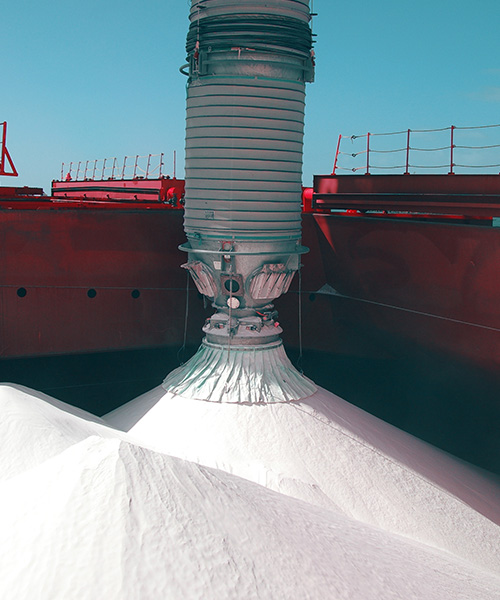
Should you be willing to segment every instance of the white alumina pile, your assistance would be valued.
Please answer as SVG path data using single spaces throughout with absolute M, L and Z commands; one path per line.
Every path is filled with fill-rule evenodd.
M 3 600 L 168 599 L 348 599 L 497 600 L 500 596 L 500 486 L 456 460 L 383 423 L 323 390 L 300 402 L 267 405 L 219 404 L 176 397 L 158 388 L 100 420 L 23 387 L 0 385 L 0 535 L 0 596 Z

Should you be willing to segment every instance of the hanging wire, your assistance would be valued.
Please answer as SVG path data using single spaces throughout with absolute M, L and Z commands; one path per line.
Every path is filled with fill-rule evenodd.
M 388 136 L 406 134 L 407 132 L 407 130 L 403 131 L 376 133 L 371 133 L 370 136 Z
M 409 149 L 411 150 L 425 152 L 443 151 L 451 149 L 449 145 L 444 147 L 430 148 L 418 148 L 411 146 Z
M 233 256 L 229 259 L 231 260 L 230 264 L 229 273 L 231 275 L 231 279 L 227 280 L 230 282 L 229 289 L 229 308 L 228 315 L 229 319 L 228 324 L 228 333 L 227 356 L 228 360 L 229 360 L 231 348 L 231 343 L 233 335 L 234 335 L 232 327 L 232 311 L 233 285 L 233 281 L 232 276 L 234 272 L 233 269 Z M 231 250 L 234 250 L 234 235 L 232 241 Z
M 183 344 L 177 353 L 177 357 L 181 366 L 184 364 L 184 357 L 186 348 L 187 338 L 188 321 L 189 309 L 189 293 L 190 279 L 190 275 L 188 271 L 186 271 L 186 293 L 185 310 L 184 329 L 183 340 Z
M 387 170 L 392 169 L 400 169 L 405 168 L 405 165 L 401 165 L 381 166 L 369 164 L 369 168 L 374 169 L 383 169 Z M 366 165 L 362 167 L 359 167 L 355 170 L 359 170 L 366 169 Z
M 493 125 L 473 126 L 465 126 L 459 127 L 461 126 L 455 126 L 455 129 L 466 130 L 474 129 L 478 129 L 495 128 L 500 127 L 500 124 L 491 124 Z
M 370 148 L 370 153 L 392 153 L 405 151 L 407 150 L 406 146 L 405 148 L 401 148 L 390 150 L 379 150 Z
M 447 163 L 449 164 L 439 165 L 419 165 L 409 164 L 408 166 L 412 168 L 419 169 L 430 169 L 445 168 L 449 168 L 451 164 Z M 455 163 L 454 166 L 456 166 Z M 379 168 L 381 167 L 376 167 Z
M 233 336 L 232 325 L 232 280 L 227 280 L 231 282 L 230 286 L 229 295 L 229 305 L 228 318 L 229 316 L 228 325 L 228 334 L 227 353 L 227 357 L 229 360 L 231 348 L 231 341 Z M 230 274 L 232 271 L 230 269 Z
M 359 170 L 363 170 L 366 169 L 366 164 L 365 166 L 359 167 L 347 168 L 349 167 L 343 167 L 337 166 L 336 169 L 339 170 L 355 172 Z
M 451 130 L 451 126 L 447 126 L 449 127 L 430 129 L 411 129 L 412 134 L 413 133 L 423 133 L 440 132 L 447 131 Z M 458 127 L 454 127 L 455 130 Z
M 340 151 L 338 152 L 339 156 L 340 154 L 353 157 L 357 157 L 357 156 L 362 154 L 366 154 L 366 149 L 355 153 L 352 153 Z
M 480 165 L 464 165 L 456 163 L 454 163 L 454 166 L 462 168 L 473 168 L 477 169 L 484 168 L 493 168 L 500 167 L 500 163 L 496 164 Z
M 299 263 L 298 274 L 298 332 L 299 350 L 299 354 L 296 362 L 296 366 L 300 373 L 303 374 L 303 367 L 302 363 L 303 357 L 302 325 L 302 271 L 301 273 L 302 264 Z
M 500 148 L 500 144 L 496 144 L 494 145 L 475 146 L 455 145 L 454 146 L 455 148 L 462 149 L 483 149 Z

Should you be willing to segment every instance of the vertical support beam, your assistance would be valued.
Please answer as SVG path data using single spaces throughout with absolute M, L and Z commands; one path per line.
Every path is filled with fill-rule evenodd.
M 449 174 L 454 174 L 454 132 L 455 126 L 452 125 L 450 129 L 451 130 L 450 149 L 450 170 Z
M 406 165 L 405 174 L 409 174 L 409 162 L 410 142 L 410 134 L 411 130 L 409 128 L 407 131 L 407 137 L 406 156 Z
M 370 147 L 370 135 L 371 135 L 368 131 L 367 136 L 367 148 L 366 152 L 367 156 L 366 161 L 366 173 L 364 174 L 368 175 L 369 173 L 370 163 L 369 165 Z

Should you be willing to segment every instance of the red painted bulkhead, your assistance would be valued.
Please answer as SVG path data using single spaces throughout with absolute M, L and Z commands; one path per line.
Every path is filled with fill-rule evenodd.
M 338 293 L 330 296 L 332 304 L 342 311 L 344 324 L 349 320 L 359 328 L 363 323 L 374 331 L 445 353 L 494 370 L 500 368 L 500 280 L 497 273 L 500 260 L 500 228 L 448 222 L 429 222 L 410 219 L 317 214 L 311 215 L 320 230 L 319 241 L 321 259 L 327 283 Z
M 172 205 L 164 202 L 102 201 L 36 197 L 40 190 L 27 191 L 23 188 L 10 202 L 3 195 L 0 212 L 0 321 L 1 335 L 0 358 L 161 347 L 179 347 L 183 344 L 186 294 L 186 272 L 179 267 L 187 258 L 177 247 L 185 241 L 182 210 L 172 210 Z M 311 251 L 302 257 L 301 306 L 302 342 L 305 349 L 329 353 L 370 355 L 379 351 L 398 352 L 393 340 L 405 340 L 495 369 L 500 365 L 500 281 L 496 275 L 500 256 L 500 229 L 490 226 L 469 224 L 448 218 L 435 222 L 399 217 L 366 216 L 315 211 L 303 214 L 303 242 Z M 288 348 L 299 348 L 298 299 L 299 280 L 296 276 L 289 293 L 276 301 Z M 191 286 L 187 343 L 195 347 L 201 339 L 201 325 L 209 312 Z
M 87 352 L 150 347 L 182 343 L 184 327 L 186 275 L 180 266 L 186 257 L 177 248 L 184 240 L 182 224 L 183 212 L 173 210 L 128 210 L 124 208 L 108 210 L 81 207 L 60 210 L 22 209 L 0 210 L 0 322 L 1 334 L 0 357 L 8 357 Z M 204 316 L 193 310 L 189 323 L 189 333 L 198 337 Z M 193 303 L 198 300 L 194 291 L 191 295 Z

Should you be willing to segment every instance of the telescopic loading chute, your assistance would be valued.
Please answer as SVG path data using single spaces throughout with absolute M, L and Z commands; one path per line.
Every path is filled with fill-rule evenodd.
M 292 367 L 283 349 L 272 301 L 287 291 L 300 263 L 300 255 L 308 250 L 301 245 L 301 193 L 305 90 L 305 82 L 313 80 L 313 55 L 309 0 L 192 0 L 189 30 L 186 43 L 188 66 L 186 133 L 186 185 L 184 226 L 188 242 L 181 247 L 189 254 L 184 267 L 189 270 L 199 291 L 212 301 L 216 311 L 203 328 L 205 337 L 197 355 L 167 377 L 163 385 L 168 390 L 204 399 L 234 402 L 284 401 L 302 398 L 314 393 L 315 387 Z

